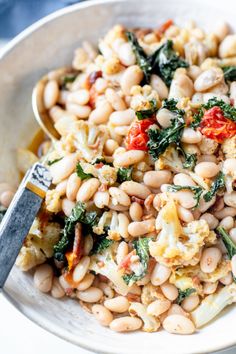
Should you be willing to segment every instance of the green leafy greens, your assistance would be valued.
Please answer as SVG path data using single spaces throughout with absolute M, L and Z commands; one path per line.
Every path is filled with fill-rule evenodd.
M 211 200 L 216 194 L 218 190 L 220 190 L 225 187 L 225 181 L 223 172 L 219 172 L 211 186 L 210 190 L 203 196 L 205 201 L 207 202 Z
M 81 163 L 77 163 L 76 168 L 76 172 L 79 178 L 82 180 L 90 178 L 94 177 L 93 176 L 93 175 L 89 173 L 85 173 L 83 169 L 80 164 Z
M 183 190 L 189 190 L 193 192 L 194 194 L 194 198 L 196 201 L 196 205 L 193 207 L 196 208 L 199 206 L 200 199 L 203 192 L 203 188 L 198 186 L 188 186 L 174 185 L 170 185 L 172 186 L 168 186 L 168 191 L 171 192 L 177 192 Z
M 222 68 L 224 73 L 224 77 L 226 81 L 231 81 L 229 82 L 236 81 L 236 66 L 227 66 Z
M 232 259 L 232 258 L 236 253 L 236 245 L 230 237 L 226 230 L 223 227 L 219 226 L 216 230 L 217 233 L 221 238 L 226 248 L 229 258 Z M 233 276 L 234 281 L 236 282 L 236 277 Z
M 128 285 L 131 285 L 145 276 L 147 272 L 149 259 L 149 243 L 151 239 L 152 238 L 139 238 L 138 240 L 134 240 L 132 243 L 137 255 L 138 255 L 142 266 L 142 270 L 140 274 L 134 274 L 136 273 L 128 274 L 124 275 L 123 278 Z
M 137 111 L 135 112 L 138 119 L 138 120 L 142 120 L 153 116 L 157 111 L 158 110 L 157 103 L 156 99 L 152 99 L 149 103 L 151 108 Z
M 48 166 L 54 165 L 53 164 L 58 162 L 64 158 L 62 157 L 60 158 L 59 158 L 52 160 L 48 160 L 47 162 Z
M 61 87 L 62 89 L 66 89 L 67 88 L 67 84 L 72 83 L 74 82 L 78 74 L 71 73 L 69 74 L 68 74 L 63 77 L 62 78 L 61 83 Z
M 197 291 L 193 288 L 187 288 L 186 290 L 182 290 L 178 289 L 178 299 L 177 297 L 176 302 L 179 306 L 181 304 L 183 300 L 192 294 L 196 292 Z
M 122 167 L 118 169 L 117 174 L 117 182 L 120 183 L 124 182 L 125 181 L 130 181 L 132 179 L 132 175 L 133 167 L 125 168 L 126 167 Z
M 96 225 L 98 221 L 98 217 L 96 212 L 87 212 L 83 203 L 79 202 L 78 202 L 74 208 L 73 207 L 72 212 L 69 217 L 65 218 L 65 224 L 64 228 L 62 232 L 62 236 L 58 243 L 54 246 L 54 258 L 59 261 L 64 261 L 65 259 L 65 253 L 72 242 L 73 242 L 75 230 L 75 225 L 79 222 L 91 229 L 93 227 L 92 226 Z
M 107 234 L 103 234 L 105 235 L 101 235 L 94 240 L 94 243 L 93 248 L 91 252 L 91 254 L 96 254 L 101 253 L 113 243 L 113 241 L 109 239 L 107 239 Z
M 173 41 L 169 40 L 158 48 L 154 53 L 149 56 L 147 55 L 141 46 L 140 46 L 136 37 L 133 32 L 126 32 L 127 37 L 131 45 L 136 57 L 137 62 L 144 74 L 146 83 L 149 83 L 151 74 L 154 73 L 159 75 L 163 79 L 167 86 L 170 86 L 172 80 L 174 75 L 175 70 L 180 67 L 189 67 L 188 63 L 177 55 L 173 48 Z

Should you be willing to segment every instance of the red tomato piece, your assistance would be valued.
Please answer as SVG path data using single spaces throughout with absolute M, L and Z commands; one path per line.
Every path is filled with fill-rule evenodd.
M 158 28 L 158 32 L 160 35 L 165 33 L 166 30 L 172 25 L 173 25 L 173 21 L 174 20 L 170 19 L 165 22 Z
M 205 112 L 201 122 L 200 125 L 200 130 L 202 134 L 211 139 L 214 140 L 219 143 L 223 143 L 225 139 L 233 137 L 236 133 L 236 122 L 234 122 L 224 116 L 224 113 L 220 107 L 216 106 Z
M 139 150 L 148 151 L 147 143 L 149 139 L 147 131 L 149 127 L 155 123 L 153 119 L 145 119 L 140 121 L 136 121 L 131 125 L 126 141 L 128 151 L 129 150 Z

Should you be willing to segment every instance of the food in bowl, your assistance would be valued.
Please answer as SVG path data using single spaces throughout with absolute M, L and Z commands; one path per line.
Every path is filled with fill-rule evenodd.
M 236 35 L 229 34 L 229 28 L 225 23 L 214 33 L 208 34 L 193 24 L 181 29 L 169 20 L 157 30 L 141 29 L 128 30 L 119 25 L 112 28 L 98 44 L 100 54 L 87 42 L 76 51 L 71 69 L 61 69 L 49 73 L 44 92 L 44 104 L 61 139 L 55 141 L 46 140 L 40 145 L 38 157 L 28 150 L 19 150 L 20 169 L 25 171 L 30 163 L 40 158 L 50 170 L 54 183 L 46 195 L 45 202 L 34 222 L 17 259 L 17 265 L 24 271 L 35 268 L 34 283 L 39 290 L 59 299 L 67 296 L 79 301 L 82 307 L 93 314 L 100 324 L 119 332 L 142 330 L 149 332 L 156 332 L 162 327 L 170 333 L 189 334 L 211 321 L 228 305 L 236 301 L 236 226 L 235 222 L 236 210 L 236 104 Z M 10 199 L 0 193 L 0 202 L 7 208 Z M 10 186 L 7 193 L 13 193 Z

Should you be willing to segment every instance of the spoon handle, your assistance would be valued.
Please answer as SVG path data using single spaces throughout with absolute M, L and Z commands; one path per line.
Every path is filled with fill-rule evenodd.
M 48 170 L 42 165 L 40 163 L 36 163 L 27 173 L 20 185 L 3 219 L 0 225 L 0 290 L 4 285 L 6 280 L 13 266 L 27 234 L 41 205 L 47 191 L 51 183 L 51 177 Z

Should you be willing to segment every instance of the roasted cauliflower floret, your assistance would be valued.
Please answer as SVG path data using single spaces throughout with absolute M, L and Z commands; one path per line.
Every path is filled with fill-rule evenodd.
M 209 155 L 214 154 L 218 146 L 218 143 L 212 139 L 206 138 L 203 134 L 202 139 L 198 146 L 199 146 L 200 150 L 202 154 L 206 154 Z
M 221 147 L 226 158 L 236 158 L 236 136 L 233 137 L 228 139 L 225 139 Z
M 148 305 L 152 302 L 158 299 L 164 299 L 164 296 L 161 291 L 158 287 L 151 284 L 151 283 L 147 283 L 149 284 L 143 286 L 141 296 L 141 300 L 143 304 Z
M 149 245 L 151 256 L 155 257 L 157 261 L 168 266 L 185 265 L 191 264 L 192 260 L 197 257 L 200 257 L 200 251 L 210 233 L 209 226 L 205 220 L 199 220 L 188 223 L 186 227 L 182 227 L 178 217 L 176 205 L 173 200 L 169 200 L 165 206 L 161 210 L 158 215 L 156 222 L 157 229 L 161 227 L 161 230 L 157 237 L 157 241 L 151 241 Z
M 165 150 L 165 151 L 158 159 L 155 163 L 155 169 L 158 170 L 168 169 L 169 170 L 176 173 L 184 172 L 185 174 L 186 170 L 186 169 L 183 168 L 183 164 L 176 149 L 174 147 L 170 146 Z
M 54 189 L 53 190 L 49 190 L 47 191 L 45 200 L 46 208 L 49 212 L 56 213 L 58 213 L 61 209 L 61 204 L 60 193 Z
M 103 165 L 98 171 L 98 177 L 101 183 L 104 184 L 109 185 L 113 185 L 116 181 L 117 177 L 117 173 L 115 168 L 108 165 Z
M 119 226 L 118 213 L 115 211 L 111 211 L 107 212 L 104 212 L 99 221 L 97 225 L 93 227 L 93 232 L 97 234 L 97 235 L 101 235 L 104 234 L 106 229 L 109 228 L 108 233 L 108 238 L 112 240 L 116 241 L 120 240 Z
M 47 258 L 51 258 L 53 255 L 53 248 L 55 244 L 59 241 L 60 235 L 60 224 L 52 222 L 46 225 L 40 222 L 39 218 L 36 218 L 32 226 L 28 235 L 25 240 L 24 244 L 18 256 L 16 261 L 16 265 L 22 269 L 23 271 L 27 271 L 37 265 L 41 264 L 45 262 Z
M 160 326 L 160 322 L 158 318 L 147 313 L 147 306 L 144 305 L 138 302 L 131 302 L 129 309 L 129 312 L 131 316 L 137 316 L 141 318 L 144 324 L 142 328 L 145 332 L 154 332 L 158 330 Z

